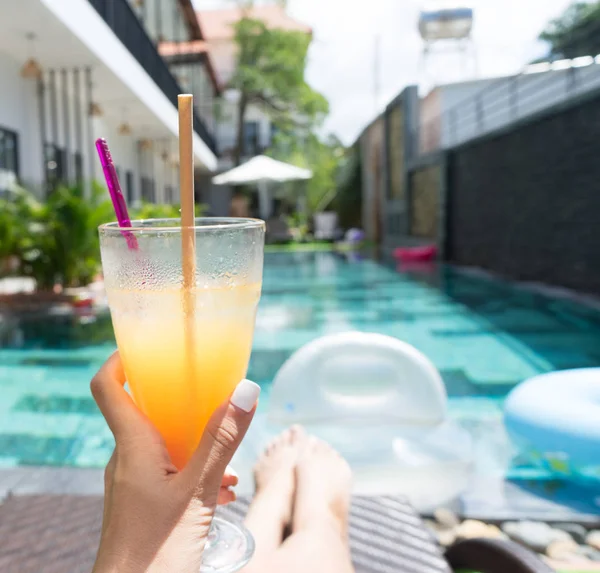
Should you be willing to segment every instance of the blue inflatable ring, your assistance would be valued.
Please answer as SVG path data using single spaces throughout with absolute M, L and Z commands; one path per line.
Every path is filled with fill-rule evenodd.
M 505 426 L 514 443 L 526 454 L 554 473 L 566 476 L 600 479 L 600 368 L 587 368 L 548 373 L 531 378 L 516 387 L 509 395 L 505 403 Z

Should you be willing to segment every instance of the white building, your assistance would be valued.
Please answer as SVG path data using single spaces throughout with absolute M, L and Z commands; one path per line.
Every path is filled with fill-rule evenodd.
M 88 184 L 92 179 L 103 180 L 94 146 L 96 137 L 107 138 L 125 192 L 130 203 L 146 200 L 156 202 L 176 202 L 178 193 L 177 137 L 178 131 L 177 96 L 191 86 L 180 86 L 157 50 L 156 44 L 161 41 L 182 42 L 202 40 L 191 0 L 0 0 L 0 188 L 15 180 L 42 197 L 59 181 Z M 210 74 L 204 61 L 195 65 L 196 82 L 205 86 L 197 92 L 194 128 L 194 148 L 198 181 L 217 168 L 216 147 L 209 130 L 213 120 L 207 109 L 207 102 L 215 88 L 205 85 Z

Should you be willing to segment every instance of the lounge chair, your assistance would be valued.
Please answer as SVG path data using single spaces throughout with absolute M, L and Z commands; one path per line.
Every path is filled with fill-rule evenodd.
M 355 496 L 351 507 L 349 532 L 352 558 L 356 573 L 449 573 L 453 572 L 502 573 L 554 573 L 552 569 L 532 552 L 510 541 L 487 539 L 473 539 L 457 542 L 444 553 L 435 542 L 416 511 L 404 497 Z M 241 521 L 249 506 L 249 498 L 243 498 L 219 511 L 229 519 Z
M 314 237 L 318 240 L 332 241 L 339 238 L 340 232 L 338 228 L 338 220 L 337 213 L 333 212 L 322 212 L 320 213 L 316 213 L 313 218 L 314 228 Z
M 272 244 L 280 244 L 290 242 L 293 238 L 289 227 L 286 220 L 283 216 L 275 216 L 270 218 L 269 218 L 266 224 L 266 242 Z
M 415 510 L 404 499 L 383 497 L 355 497 L 351 511 L 350 534 L 352 556 L 357 573 L 449 573 L 453 571 L 477 571 L 481 573 L 553 573 L 551 569 L 532 553 L 510 542 L 477 539 L 461 542 L 451 547 L 444 556 L 429 534 Z M 86 572 L 91 571 L 100 537 L 102 512 L 102 498 L 98 496 L 27 495 L 8 497 L 0 507 L 0 570 L 4 573 Z M 221 514 L 231 519 L 241 519 L 248 508 L 249 500 L 243 499 L 220 510 Z

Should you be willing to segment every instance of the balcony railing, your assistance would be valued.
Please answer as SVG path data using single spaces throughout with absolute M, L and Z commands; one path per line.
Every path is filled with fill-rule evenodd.
M 90 3 L 119 39 L 173 104 L 177 108 L 177 97 L 182 91 L 165 62 L 159 54 L 154 44 L 127 0 L 89 0 Z M 194 129 L 211 150 L 216 154 L 216 147 L 214 139 L 198 115 L 194 112 Z

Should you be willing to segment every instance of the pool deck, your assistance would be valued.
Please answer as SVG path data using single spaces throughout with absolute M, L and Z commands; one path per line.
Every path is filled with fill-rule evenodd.
M 103 475 L 104 471 L 100 469 L 37 467 L 17 467 L 13 468 L 0 469 L 0 502 L 10 496 L 38 495 L 42 494 L 51 495 L 103 495 L 104 491 Z
M 575 522 L 584 524 L 589 527 L 600 527 L 600 514 L 587 511 L 583 508 L 571 507 L 546 498 L 517 484 L 496 479 L 487 479 L 479 478 L 471 485 L 468 492 L 451 507 L 463 517 L 491 522 L 525 519 L 552 522 Z M 12 497 L 39 495 L 46 496 L 66 495 L 71 496 L 102 496 L 104 491 L 103 470 L 95 469 L 38 467 L 18 467 L 14 468 L 0 469 L 0 504 L 5 500 Z

